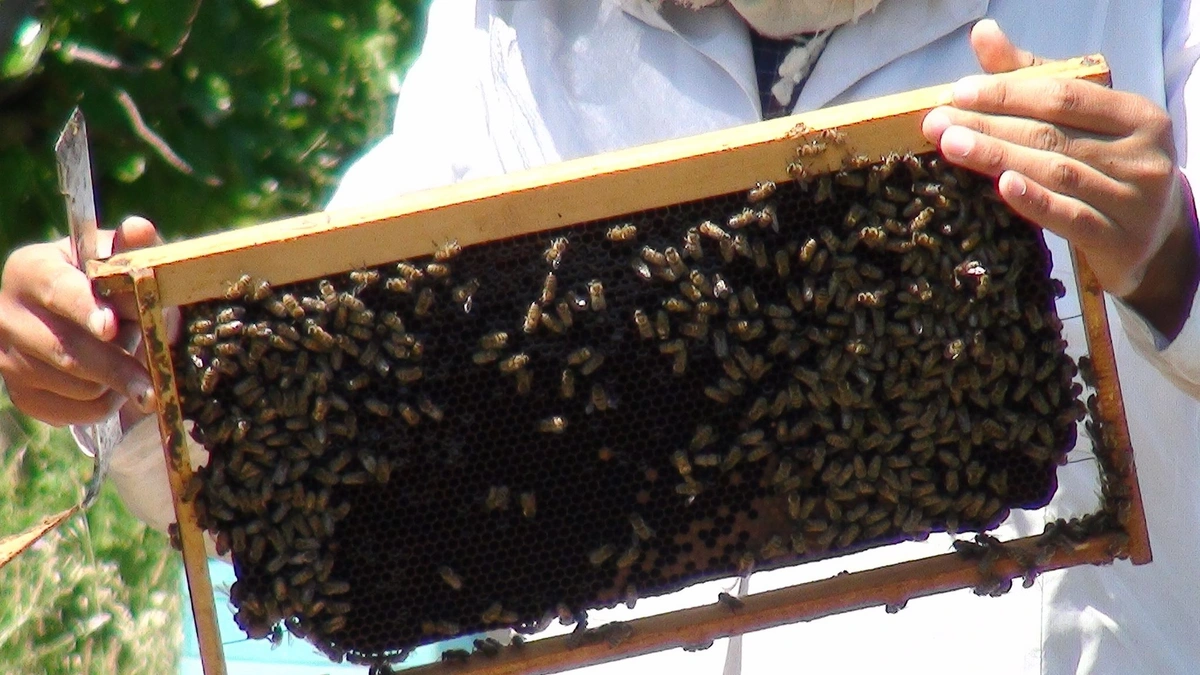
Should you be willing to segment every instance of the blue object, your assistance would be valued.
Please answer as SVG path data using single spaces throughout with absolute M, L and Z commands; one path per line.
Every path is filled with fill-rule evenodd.
M 235 622 L 227 591 L 236 578 L 232 566 L 221 561 L 209 559 L 209 571 L 214 589 L 218 620 L 229 675 L 302 675 L 366 673 L 367 667 L 332 663 L 322 654 L 306 642 L 297 639 L 285 632 L 282 644 L 274 648 L 268 640 L 249 640 Z M 183 614 L 184 638 L 180 670 L 181 675 L 201 675 L 202 671 L 195 628 L 186 581 L 181 575 L 182 592 L 184 597 Z M 471 649 L 474 635 L 418 648 L 396 670 L 428 664 L 440 659 L 442 652 L 449 649 Z

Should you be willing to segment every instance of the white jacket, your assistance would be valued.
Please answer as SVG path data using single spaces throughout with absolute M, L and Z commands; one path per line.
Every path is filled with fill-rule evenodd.
M 746 26 L 727 6 L 696 13 L 669 6 L 660 17 L 638 0 L 438 0 L 431 7 L 425 47 L 401 89 L 394 132 L 350 168 L 330 208 L 354 206 L 410 191 L 756 121 L 761 115 Z M 894 617 L 877 608 L 753 634 L 699 653 L 669 652 L 597 667 L 588 672 L 639 673 L 686 672 L 963 673 L 1200 673 L 1200 584 L 1195 583 L 1200 544 L 1193 527 L 1200 519 L 1200 405 L 1171 385 L 1135 351 L 1133 344 L 1195 396 L 1200 391 L 1200 312 L 1194 312 L 1177 341 L 1159 352 L 1145 323 L 1121 309 L 1126 329 L 1113 334 L 1155 556 L 1153 565 L 1082 568 L 1044 576 L 1033 588 L 992 600 L 961 592 L 915 601 Z M 989 15 L 1022 47 L 1049 58 L 1103 52 L 1112 68 L 1115 87 L 1139 93 L 1172 111 L 1180 163 L 1188 169 L 1189 105 L 1200 93 L 1191 77 L 1198 53 L 1192 28 L 1200 18 L 1186 0 L 1061 0 L 885 0 L 875 12 L 835 31 L 798 99 L 799 111 L 950 81 L 980 71 L 967 41 L 968 27 Z M 133 511 L 161 527 L 172 518 L 164 476 L 148 477 L 148 452 L 158 452 L 154 425 L 142 424 L 127 436 L 113 473 Z M 923 544 L 905 544 L 753 577 L 754 591 L 948 549 L 948 539 L 938 536 Z M 1060 469 L 1061 493 L 1044 512 L 1017 515 L 1002 528 L 1004 536 L 1040 530 L 1042 520 L 1094 509 L 1095 465 L 1079 460 Z M 719 583 L 709 583 L 669 598 L 642 601 L 637 614 L 714 601 Z M 1049 235 L 1059 277 L 1073 286 L 1065 244 Z M 1079 321 L 1066 322 L 1075 353 L 1083 346 Z M 1058 308 L 1063 318 L 1078 314 L 1077 304 L 1067 299 Z

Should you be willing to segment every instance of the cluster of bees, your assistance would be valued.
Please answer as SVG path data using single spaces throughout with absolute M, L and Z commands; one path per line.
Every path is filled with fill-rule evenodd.
M 184 411 L 211 457 L 188 494 L 239 574 L 231 593 L 239 624 L 254 638 L 293 632 L 331 655 L 384 668 L 418 645 L 497 628 L 535 632 L 555 618 L 584 625 L 587 609 L 669 592 L 699 581 L 947 531 L 985 530 L 1014 508 L 1044 505 L 1084 410 L 1053 304 L 1060 287 L 1048 277 L 1049 257 L 1036 230 L 1010 216 L 985 180 L 923 155 L 849 160 L 841 171 L 808 177 L 802 162 L 843 138 L 833 133 L 804 137 L 789 184 L 759 183 L 750 191 L 467 248 L 446 242 L 431 256 L 280 288 L 245 276 L 223 298 L 185 308 L 187 336 L 177 348 Z

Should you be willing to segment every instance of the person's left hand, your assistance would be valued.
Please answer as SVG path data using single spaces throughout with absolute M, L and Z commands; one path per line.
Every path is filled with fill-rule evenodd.
M 1197 241 L 1182 195 L 1182 183 L 1175 159 L 1170 117 L 1164 109 L 1143 97 L 1085 81 L 1054 78 L 1016 80 L 984 76 L 967 77 L 955 85 L 952 105 L 931 110 L 923 122 L 923 132 L 950 162 L 997 178 L 999 194 L 1018 214 L 1070 241 L 1083 252 L 1105 291 L 1124 299 L 1171 339 L 1178 334 L 1190 306 L 1197 279 Z M 984 70 L 991 74 L 1038 64 L 1041 60 L 1013 45 L 992 20 L 978 22 L 971 33 L 971 43 Z

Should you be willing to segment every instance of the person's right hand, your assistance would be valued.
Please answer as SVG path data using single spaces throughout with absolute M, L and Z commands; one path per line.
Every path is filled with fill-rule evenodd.
M 142 361 L 132 355 L 139 334 L 131 303 L 116 299 L 110 304 L 95 297 L 88 277 L 75 267 L 69 239 L 31 245 L 15 250 L 5 262 L 0 280 L 0 375 L 15 406 L 25 414 L 53 425 L 95 423 L 116 411 L 127 402 L 141 413 L 153 412 L 154 402 L 150 377 Z M 98 242 L 99 252 L 117 252 L 149 246 L 160 241 L 152 223 L 137 217 L 127 219 L 114 231 L 101 231 Z

